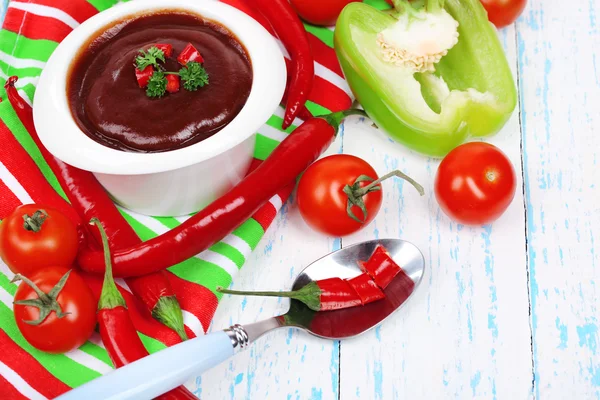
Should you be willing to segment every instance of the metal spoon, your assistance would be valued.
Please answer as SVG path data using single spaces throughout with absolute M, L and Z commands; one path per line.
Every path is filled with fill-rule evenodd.
M 168 348 L 111 372 L 64 394 L 58 399 L 104 399 L 146 399 L 153 398 L 182 384 L 192 377 L 219 364 L 269 331 L 283 327 L 295 327 L 300 328 L 316 336 L 328 339 L 342 339 L 356 336 L 375 327 L 403 305 L 420 284 L 425 271 L 425 262 L 422 254 L 414 244 L 398 239 L 383 239 L 359 243 L 334 252 L 312 263 L 302 271 L 293 284 L 293 291 L 312 281 L 334 277 L 351 278 L 360 274 L 357 261 L 368 259 L 378 244 L 383 245 L 394 260 L 415 283 L 414 291 L 407 295 L 397 278 L 385 289 L 386 298 L 366 305 L 334 311 L 316 312 L 296 300 L 291 300 L 288 312 L 283 315 L 243 326 L 237 324 L 227 329 L 192 339 Z

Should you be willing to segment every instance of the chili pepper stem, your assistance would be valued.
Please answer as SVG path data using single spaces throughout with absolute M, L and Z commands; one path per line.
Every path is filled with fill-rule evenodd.
M 21 280 L 26 284 L 31 287 L 38 296 L 37 299 L 18 300 L 13 303 L 17 305 L 30 306 L 39 308 L 39 316 L 37 320 L 24 320 L 24 322 L 30 325 L 38 325 L 43 322 L 48 315 L 53 311 L 54 311 L 59 319 L 71 313 L 67 312 L 63 312 L 61 307 L 57 300 L 57 298 L 60 292 L 64 287 L 71 272 L 69 269 L 61 278 L 49 293 L 44 293 L 35 283 L 26 277 L 18 273 L 10 282 L 15 282 Z
M 98 310 L 115 308 L 121 306 L 125 308 L 127 307 L 124 299 L 120 292 L 119 292 L 112 275 L 112 264 L 107 235 L 100 221 L 96 218 L 92 218 L 90 221 L 90 225 L 96 225 L 100 232 L 104 252 L 105 268 L 104 280 L 98 306 Z
M 315 311 L 320 311 L 321 307 L 321 302 L 320 300 L 321 290 L 316 282 L 311 282 L 297 290 L 291 291 L 239 291 L 226 289 L 222 287 L 217 287 L 216 290 L 221 293 L 236 295 L 264 296 L 269 297 L 285 297 L 297 300 L 307 305 L 311 309 Z
M 48 217 L 47 211 L 43 210 L 37 210 L 34 214 L 30 216 L 27 214 L 23 215 L 22 217 L 24 221 L 23 226 L 25 230 L 36 232 L 40 231 L 44 222 Z
M 152 317 L 176 332 L 184 342 L 188 337 L 184 329 L 183 316 L 182 311 L 176 298 L 173 294 L 172 296 L 166 296 L 160 297 L 153 310 L 152 311 Z
M 344 118 L 351 115 L 359 115 L 363 117 L 368 117 L 364 110 L 354 109 L 351 109 L 343 111 L 337 112 L 322 116 L 318 117 L 323 118 L 335 129 L 335 133 L 337 134 L 339 126 Z

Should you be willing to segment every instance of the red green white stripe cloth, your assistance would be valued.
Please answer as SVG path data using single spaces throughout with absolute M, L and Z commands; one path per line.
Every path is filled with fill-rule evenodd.
M 53 355 L 40 352 L 28 344 L 17 329 L 12 312 L 12 301 L 17 285 L 9 282 L 14 275 L 0 260 L 0 391 L 2 399 L 51 398 L 110 371 L 113 367 L 99 337 L 95 335 L 79 349 L 63 355 Z M 61 40 L 86 19 L 118 2 L 114 0 L 10 0 L 0 36 L 0 83 L 2 87 L 8 76 L 17 75 L 19 79 L 16 85 L 21 96 L 30 104 L 34 96 L 38 78 L 48 58 Z M 255 215 L 210 249 L 169 269 L 168 277 L 182 307 L 187 330 L 189 335 L 202 335 L 208 330 L 221 295 L 213 290 L 218 286 L 228 286 L 251 252 L 256 246 L 290 194 L 289 188 L 275 196 Z M 0 221 L 19 204 L 36 202 L 53 204 L 66 196 L 6 97 L 6 93 L 0 88 Z M 316 115 L 351 107 L 352 98 L 333 50 L 333 30 L 306 25 L 315 60 L 316 79 L 307 106 Z M 177 342 L 175 334 L 154 320 L 129 291 L 124 281 L 118 280 L 140 338 L 151 353 Z M 280 130 L 283 112 L 280 107 L 257 133 L 255 155 L 256 160 L 263 160 L 302 121 L 296 120 L 294 126 L 285 131 Z M 180 224 L 186 218 L 152 218 L 121 209 L 122 214 L 143 240 L 148 240 Z M 253 8 L 251 0 L 225 0 L 230 4 L 249 14 L 270 30 L 269 26 Z M 99 290 L 100 278 L 87 278 L 92 290 Z

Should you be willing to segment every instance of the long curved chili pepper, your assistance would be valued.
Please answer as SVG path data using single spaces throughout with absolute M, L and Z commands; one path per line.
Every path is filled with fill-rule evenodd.
M 218 287 L 216 291 L 227 294 L 278 297 L 286 297 L 300 301 L 305 304 L 313 311 L 327 311 L 336 310 L 363 305 L 363 301 L 349 282 L 337 277 L 322 280 L 312 281 L 298 290 L 290 291 L 242 291 L 230 290 Z
M 142 343 L 129 316 L 125 300 L 118 290 L 112 275 L 111 256 L 107 237 L 103 227 L 98 219 L 93 218 L 90 223 L 96 225 L 101 234 L 106 266 L 103 285 L 98 305 L 98 311 L 97 315 L 102 341 L 115 367 L 119 368 L 149 355 Z M 156 398 L 161 400 L 174 399 L 197 399 L 186 387 L 180 386 Z
M 45 160 L 56 176 L 59 183 L 65 192 L 72 206 L 80 217 L 85 221 L 95 216 L 100 219 L 109 236 L 109 242 L 114 248 L 138 245 L 142 242 L 135 232 L 118 211 L 114 204 L 92 173 L 71 166 L 54 157 L 41 142 L 34 127 L 32 109 L 20 96 L 15 87 L 18 77 L 10 76 L 5 85 L 8 99 L 15 110 L 19 118 L 36 144 Z M 155 319 L 177 332 L 183 341 L 187 339 L 183 323 L 183 318 L 181 309 L 165 274 L 161 271 L 147 276 L 141 276 L 125 280 L 134 295 L 142 301 Z M 91 233 L 96 239 L 98 245 L 102 242 L 97 230 Z M 87 228 L 85 232 L 90 233 Z
M 306 32 L 301 21 L 287 0 L 253 0 L 258 10 L 269 22 L 291 57 L 291 68 L 288 72 L 291 78 L 289 85 L 289 93 L 286 105 L 286 109 L 282 126 L 284 130 L 290 126 L 304 105 L 311 91 L 314 77 L 314 61 Z
M 285 107 L 288 101 L 289 91 L 290 87 L 290 83 L 292 79 L 290 72 L 292 68 L 290 63 L 292 62 L 285 58 L 287 70 L 287 78 L 285 90 L 282 99 L 281 104 Z M 304 103 L 300 108 L 297 114 L 297 117 L 305 121 L 313 117 L 312 113 L 308 109 Z
M 177 227 L 157 237 L 138 245 L 119 249 L 114 252 L 114 276 L 127 277 L 141 275 L 167 268 L 194 256 L 220 240 L 253 215 L 254 212 L 280 190 L 288 185 L 293 184 L 298 175 L 306 169 L 329 146 L 336 136 L 340 122 L 345 116 L 354 114 L 365 115 L 363 110 L 347 110 L 308 120 L 299 127 L 275 148 L 272 154 L 259 166 L 231 190 Z M 103 252 L 84 250 L 78 256 L 79 266 L 86 271 L 97 274 L 104 272 Z

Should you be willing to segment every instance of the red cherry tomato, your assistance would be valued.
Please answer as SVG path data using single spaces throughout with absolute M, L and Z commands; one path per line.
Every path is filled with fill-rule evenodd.
M 367 193 L 363 198 L 367 213 L 365 219 L 361 209 L 354 204 L 351 209 L 355 216 L 365 222 L 361 223 L 351 218 L 347 212 L 347 205 L 348 197 L 342 190 L 347 185 L 353 185 L 359 176 L 366 175 L 374 180 L 378 179 L 376 172 L 366 161 L 354 156 L 341 154 L 326 157 L 317 161 L 309 167 L 301 177 L 297 190 L 297 200 L 299 210 L 303 218 L 312 228 L 325 234 L 337 237 L 347 235 L 357 231 L 370 223 L 378 213 L 382 202 L 382 190 Z M 366 186 L 370 182 L 360 182 L 360 187 Z
M 493 145 L 481 142 L 472 142 L 460 146 L 451 151 L 443 160 L 438 168 L 435 180 L 435 194 L 438 202 L 443 211 L 451 218 L 461 223 L 471 225 L 481 225 L 493 222 L 503 214 L 514 197 L 516 186 L 516 178 L 514 168 L 504 153 Z
M 527 0 L 481 0 L 482 3 L 488 14 L 489 19 L 497 28 L 501 28 L 511 24 L 520 16 L 526 6 Z
M 313 25 L 326 26 L 331 26 L 335 25 L 337 19 L 343 8 L 348 4 L 352 2 L 363 1 L 361 0 L 290 0 L 291 5 L 299 16 L 305 21 Z
M 60 266 L 69 267 L 73 262 L 77 254 L 78 244 L 78 236 L 77 229 L 74 223 L 60 211 L 43 205 L 28 204 L 17 207 L 10 215 L 5 218 L 0 226 L 0 256 L 14 273 L 20 273 L 26 276 L 42 268 L 50 266 Z M 25 228 L 23 219 L 26 215 L 32 218 L 29 229 Z M 47 216 L 35 215 L 38 210 L 43 210 Z M 39 228 L 35 224 L 39 224 Z
M 26 340 L 34 347 L 44 352 L 57 353 L 63 353 L 78 348 L 90 337 L 96 324 L 96 310 L 97 304 L 90 290 L 84 281 L 75 271 L 71 271 L 63 287 L 57 295 L 56 300 L 60 306 L 62 313 L 68 313 L 59 319 L 55 311 L 51 311 L 41 323 L 33 325 L 25 321 L 36 321 L 40 316 L 40 309 L 34 306 L 14 304 L 14 314 L 17 325 Z M 69 270 L 63 267 L 49 267 L 38 271 L 30 276 L 30 280 L 43 292 L 48 294 Z M 39 297 L 35 290 L 25 282 L 22 282 L 17 289 L 14 301 L 38 299 Z

